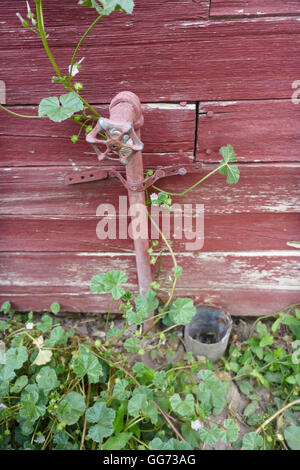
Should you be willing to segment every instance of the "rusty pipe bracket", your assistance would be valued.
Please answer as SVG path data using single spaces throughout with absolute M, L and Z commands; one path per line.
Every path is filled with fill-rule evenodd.
M 116 177 L 120 180 L 127 190 L 135 191 L 139 192 L 143 191 L 154 184 L 158 180 L 165 177 L 172 176 L 184 175 L 188 173 L 202 173 L 202 164 L 198 163 L 192 163 L 190 164 L 180 164 L 164 167 L 159 167 L 154 171 L 153 175 L 144 180 L 143 182 L 135 184 L 128 184 L 122 173 L 125 173 L 125 169 L 120 168 L 104 167 L 100 170 L 87 170 L 66 175 L 65 180 L 65 184 L 69 185 L 100 180 L 110 177 Z

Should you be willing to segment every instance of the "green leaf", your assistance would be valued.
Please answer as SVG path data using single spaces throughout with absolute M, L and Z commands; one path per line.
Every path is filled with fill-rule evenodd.
M 121 283 L 125 283 L 128 279 L 126 275 L 123 271 L 119 270 L 112 270 L 108 272 L 107 272 L 104 278 L 103 279 L 103 284 L 106 292 L 110 292 L 113 298 L 113 299 L 117 300 L 121 298 L 124 294 L 125 292 L 124 288 L 120 286 Z
M 167 375 L 165 371 L 156 371 L 154 374 L 153 381 L 153 385 L 158 389 L 165 391 L 167 386 Z
M 243 415 L 247 417 L 249 417 L 255 412 L 259 405 L 257 401 L 255 400 L 251 402 L 244 408 Z
M 135 300 L 136 312 L 130 311 L 125 314 L 128 320 L 129 325 L 135 324 L 140 325 L 143 321 L 143 319 L 149 316 L 153 310 L 157 308 L 159 303 L 156 297 L 156 295 L 153 291 L 149 289 L 145 295 L 138 295 Z
M 45 346 L 48 347 L 52 347 L 55 345 L 62 345 L 67 343 L 69 337 L 68 332 L 64 330 L 61 326 L 57 326 L 51 331 L 50 338 L 45 341 Z
M 135 389 L 133 393 L 133 397 L 129 400 L 128 405 L 128 414 L 137 417 L 141 411 L 144 416 L 149 417 L 152 423 L 155 424 L 157 423 L 158 417 L 157 409 L 153 401 L 153 393 L 148 388 L 144 386 L 140 386 Z
M 125 403 L 126 402 L 122 402 L 119 407 L 116 413 L 116 416 L 114 422 L 114 432 L 117 436 L 123 429 L 125 424 L 124 421 L 125 412 L 127 411 L 127 407 Z
M 36 376 L 36 381 L 39 388 L 43 390 L 46 395 L 53 389 L 57 387 L 60 383 L 57 379 L 57 377 L 56 373 L 54 369 L 48 366 L 45 366 L 40 369 Z
M 105 276 L 105 273 L 99 273 L 92 278 L 90 286 L 90 290 L 94 291 L 98 293 L 102 293 L 105 292 L 105 289 L 102 282 Z
M 269 389 L 270 387 L 269 383 L 266 379 L 260 372 L 255 369 L 249 374 L 252 376 L 256 378 L 265 388 Z
M 284 431 L 284 436 L 287 443 L 291 450 L 300 450 L 300 426 L 288 426 Z
M 173 273 L 174 273 L 174 277 L 176 278 L 182 275 L 182 267 L 181 267 L 177 265 L 178 266 L 174 266 L 172 269 Z
M 112 270 L 106 273 L 100 273 L 93 277 L 91 281 L 90 288 L 92 291 L 96 291 L 98 293 L 108 292 L 112 294 L 113 298 L 116 300 L 120 299 L 125 293 L 125 289 L 119 285 L 127 281 L 127 276 L 123 271 L 119 270 Z
M 201 370 L 197 376 L 204 382 L 199 383 L 197 392 L 196 392 L 201 404 L 207 407 L 213 408 L 213 414 L 216 415 L 220 414 L 221 412 L 227 404 L 226 395 L 227 397 L 227 386 L 222 382 L 215 377 L 212 371 L 206 370 Z
M 192 447 L 192 448 L 196 448 L 200 446 L 200 439 L 199 432 L 191 428 L 191 426 L 190 422 L 182 425 L 181 429 L 181 433 L 184 438 Z
M 32 402 L 32 401 L 29 394 L 21 401 L 20 411 L 19 412 L 20 417 L 24 419 L 27 423 L 28 425 L 34 423 L 40 416 L 44 415 L 46 410 L 45 407 L 41 406 L 37 406 L 36 403 Z
M 23 376 L 18 377 L 14 384 L 11 388 L 11 392 L 16 394 L 20 393 L 20 392 L 28 383 L 28 377 L 25 375 L 21 375 Z
M 6 394 L 8 393 L 8 389 L 9 383 L 10 382 L 14 379 L 16 375 L 13 369 L 12 369 L 6 365 L 0 365 L 0 395 Z
M 108 15 L 115 11 L 120 11 L 131 14 L 133 10 L 134 6 L 134 0 L 98 0 L 100 1 L 94 0 L 79 0 L 78 4 L 87 6 L 95 8 L 99 15 Z M 99 5 L 101 2 L 102 6 Z
M 57 314 L 60 312 L 60 304 L 57 302 L 55 302 L 51 304 L 50 309 L 51 312 L 56 315 Z
M 248 433 L 243 436 L 242 445 L 242 450 L 255 450 L 260 449 L 263 445 L 263 437 L 258 434 L 255 432 L 251 432 L 249 433 Z
M 92 353 L 86 352 L 84 348 L 80 348 L 79 352 L 79 356 L 74 361 L 74 371 L 77 376 L 81 378 L 87 375 L 89 383 L 97 383 L 101 374 L 103 376 L 102 367 L 97 357 Z
M 116 436 L 111 437 L 105 442 L 103 446 L 103 450 L 120 450 L 124 449 L 127 443 L 131 438 L 133 433 L 129 432 L 123 432 L 125 433 L 121 433 Z
M 60 421 L 64 421 L 68 425 L 75 424 L 78 420 L 83 414 L 85 410 L 86 406 L 84 398 L 82 395 L 76 392 L 69 392 L 65 397 L 59 404 L 57 408 L 57 416 Z
M 55 446 L 54 450 L 73 450 L 70 445 L 69 439 L 67 434 L 63 431 L 60 431 L 54 436 L 53 441 L 55 445 L 56 443 L 56 448 Z M 76 448 L 74 450 L 76 450 L 77 446 Z
M 281 318 L 278 318 L 272 325 L 271 329 L 273 333 L 275 333 L 279 327 L 281 323 Z
M 50 330 L 52 326 L 53 321 L 51 317 L 48 315 L 43 315 L 42 318 L 42 322 L 39 322 L 36 327 L 37 327 L 37 329 L 43 332 L 46 332 Z
M 167 441 L 163 442 L 160 438 L 156 437 L 156 438 L 149 442 L 149 449 L 152 450 L 191 450 L 193 449 L 189 443 L 187 442 L 180 441 L 173 438 L 171 438 Z
M 224 422 L 225 429 L 220 429 L 221 440 L 226 443 L 234 442 L 237 440 L 239 432 L 239 428 L 238 427 L 234 421 L 230 419 L 225 419 Z
M 256 329 L 260 338 L 262 338 L 269 333 L 268 332 L 266 325 L 260 321 L 259 321 L 256 326 Z
M 50 97 L 42 99 L 39 105 L 38 112 L 39 116 L 48 115 L 49 119 L 55 122 L 60 122 L 67 119 L 71 117 L 75 112 L 83 110 L 83 103 L 75 92 L 71 92 L 60 96 L 60 98 L 54 97 Z
M 224 175 L 227 179 L 226 180 L 227 184 L 235 184 L 238 182 L 240 175 L 240 173 L 238 167 L 235 165 L 226 165 L 218 170 L 220 174 Z
M 90 427 L 88 433 L 91 438 L 96 442 L 101 442 L 104 437 L 109 437 L 113 432 L 113 424 L 116 414 L 115 410 L 106 407 L 105 403 L 101 402 L 97 402 L 92 407 L 87 410 L 86 414 L 86 418 L 87 422 L 92 423 L 96 423 L 94 426 Z
M 124 348 L 125 348 L 127 352 L 133 353 L 137 352 L 140 348 L 140 340 L 137 338 L 128 338 L 124 343 Z
M 204 427 L 199 430 L 199 435 L 202 441 L 208 445 L 210 446 L 214 445 L 217 441 L 221 439 L 222 435 L 222 433 L 220 429 L 214 424 L 213 423 L 209 429 L 204 428 Z
M 8 301 L 4 301 L 6 302 L 2 303 L 0 310 L 0 312 L 5 314 L 9 314 L 11 310 L 11 303 Z
M 28 359 L 28 355 L 27 350 L 25 346 L 21 346 L 16 348 L 11 348 L 6 351 L 6 365 L 13 370 L 20 369 L 27 360 Z
M 41 403 L 39 403 L 39 394 L 37 386 L 35 384 L 31 384 L 26 386 L 25 390 L 22 391 L 20 403 L 21 403 L 19 414 L 21 420 L 26 421 L 28 425 L 34 423 L 39 417 L 44 415 L 46 411 L 46 407 Z
M 135 375 L 141 383 L 148 381 L 152 382 L 153 380 L 154 375 L 155 371 L 152 369 L 144 365 L 144 363 L 140 362 L 136 362 L 133 367 L 133 371 Z
M 223 161 L 227 163 L 233 162 L 236 161 L 236 156 L 235 152 L 233 148 L 229 143 L 227 146 L 222 146 L 219 150 L 219 152 L 223 158 Z
M 115 384 L 113 391 L 113 396 L 119 400 L 121 401 L 129 399 L 130 393 L 126 388 L 127 387 L 129 383 L 127 380 L 123 379 L 121 380 Z
M 4 331 L 9 328 L 9 326 L 7 322 L 3 320 L 1 320 L 0 323 L 0 331 Z
M 222 156 L 224 160 L 220 163 L 223 164 L 227 164 L 221 168 L 218 169 L 219 173 L 226 176 L 227 178 L 227 183 L 230 184 L 234 184 L 238 182 L 240 174 L 239 171 L 238 167 L 235 165 L 229 165 L 229 163 L 236 161 L 236 156 L 233 148 L 231 145 L 227 145 L 220 148 L 219 152 Z
M 274 343 L 274 339 L 272 335 L 270 334 L 266 334 L 266 335 L 262 337 L 260 342 L 259 345 L 261 347 L 270 346 Z
M 291 315 L 286 315 L 284 319 L 283 320 L 283 324 L 287 325 L 295 337 L 300 340 L 300 320 L 297 318 Z
M 106 334 L 107 339 L 114 337 L 115 337 L 122 331 L 119 328 L 115 327 L 114 327 L 109 330 L 108 329 L 107 336 Z
M 181 400 L 180 395 L 177 393 L 172 396 L 169 399 L 172 410 L 178 415 L 183 417 L 187 417 L 193 414 L 195 402 L 194 401 L 194 396 L 191 394 L 187 394 L 184 400 Z
M 174 324 L 186 324 L 190 322 L 196 312 L 196 309 L 193 303 L 193 300 L 188 298 L 179 298 L 171 303 L 169 310 L 169 316 L 171 320 Z
M 214 377 L 214 375 L 212 371 L 211 370 L 203 369 L 199 371 L 198 376 L 199 379 L 205 381 L 210 378 Z

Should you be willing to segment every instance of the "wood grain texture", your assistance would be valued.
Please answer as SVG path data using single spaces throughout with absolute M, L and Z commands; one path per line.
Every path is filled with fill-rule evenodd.
M 219 159 L 218 149 L 229 143 L 234 147 L 239 161 L 250 161 L 254 162 L 265 161 L 299 161 L 300 136 L 299 132 L 300 106 L 295 104 L 290 100 L 272 100 L 268 101 L 217 102 L 200 103 L 199 108 L 198 131 L 197 160 L 212 162 Z
M 112 38 L 116 33 L 124 35 L 128 29 L 146 29 L 153 27 L 153 24 L 162 23 L 166 20 L 173 21 L 179 21 L 185 19 L 208 19 L 209 0 L 202 0 L 195 2 L 192 0 L 163 0 L 135 0 L 135 4 L 134 11 L 132 15 L 119 12 L 114 12 L 107 17 L 103 17 L 98 25 L 103 34 L 97 38 L 106 41 Z M 95 9 L 82 6 L 78 6 L 76 0 L 52 0 L 43 2 L 43 15 L 46 28 L 58 28 L 65 29 L 65 37 L 70 36 L 70 31 L 77 36 L 79 41 L 81 28 L 84 30 L 97 18 L 98 14 Z M 10 28 L 14 27 L 18 35 L 24 32 L 19 21 L 16 17 L 16 12 L 20 12 L 25 19 L 27 12 L 26 5 L 23 0 L 16 0 L 12 3 L 11 0 L 1 0 L 1 6 L 4 14 L 0 26 L 0 31 L 9 33 L 12 40 L 14 35 Z
M 32 167 L 20 168 L 14 167 L 0 169 L 0 189 L 2 196 L 0 215 L 24 215 L 95 216 L 98 205 L 104 202 L 118 206 L 118 196 L 127 194 L 126 190 L 120 182 L 114 178 L 107 179 L 95 182 L 65 186 L 64 181 L 64 176 L 76 171 L 71 167 Z M 299 164 L 287 164 L 246 164 L 240 165 L 241 176 L 239 182 L 235 185 L 226 185 L 224 176 L 217 173 L 189 193 L 179 198 L 174 197 L 173 201 L 182 204 L 191 204 L 196 203 L 205 205 L 205 214 L 212 215 L 248 213 L 299 213 L 299 191 L 300 179 Z M 180 192 L 186 189 L 210 171 L 215 168 L 215 165 L 203 165 L 203 173 L 183 176 L 176 176 L 159 180 L 156 185 L 165 190 Z
M 300 37 L 299 32 L 300 24 L 297 18 L 256 18 L 244 20 L 222 20 L 218 21 L 188 20 L 170 22 L 166 19 L 163 27 L 158 26 L 151 42 L 147 38 L 143 44 L 135 35 L 133 28 L 131 41 L 121 39 L 115 44 L 98 44 L 94 39 L 84 44 L 80 55 L 86 57 L 80 73 L 80 79 L 85 85 L 83 95 L 90 103 L 107 103 L 118 92 L 128 89 L 134 91 L 143 102 L 256 99 L 291 98 L 291 83 L 297 79 L 299 66 Z M 6 83 L 7 93 L 7 104 L 38 104 L 42 98 L 63 93 L 62 86 L 51 84 L 50 78 L 53 74 L 49 61 L 41 47 L 34 49 L 23 49 L 20 57 L 21 44 L 17 49 L 1 50 L 2 78 Z M 50 44 L 54 55 L 61 70 L 66 73 L 72 57 L 72 48 L 65 46 L 66 37 L 74 38 L 66 32 L 61 46 Z
M 17 117 L 7 113 L 0 122 L 0 145 L 1 155 L 0 166 L 28 166 L 69 165 L 73 163 L 77 165 L 92 165 L 97 163 L 97 158 L 92 147 L 85 140 L 85 135 L 83 130 L 78 141 L 75 145 L 69 139 L 74 134 L 78 134 L 80 126 L 70 120 L 59 123 L 55 123 L 47 119 L 30 120 L 30 126 L 27 120 Z M 195 105 L 191 104 L 184 106 L 168 103 L 152 103 L 143 105 L 143 111 L 145 123 L 142 129 L 142 138 L 144 145 L 144 154 L 155 153 L 163 155 L 175 152 L 186 153 L 192 158 L 194 146 L 195 124 Z M 13 107 L 14 112 L 21 114 L 32 115 L 38 115 L 37 107 Z M 100 115 L 108 118 L 108 106 L 97 106 L 96 108 Z M 95 121 L 91 121 L 91 125 L 95 126 Z
M 300 4 L 298 0 L 226 0 L 211 0 L 210 17 L 225 17 L 248 16 L 277 15 L 296 14 L 300 14 Z
M 0 240 L 0 251 L 8 252 L 23 251 L 38 252 L 42 251 L 61 252 L 92 252 L 96 251 L 103 252 L 134 252 L 133 242 L 130 237 L 126 239 L 109 239 L 102 240 L 97 237 L 96 231 L 98 223 L 103 217 L 88 217 L 28 216 L 11 216 L 0 216 L 1 235 Z M 281 214 L 274 213 L 262 214 L 257 213 L 249 214 L 243 214 L 209 215 L 204 215 L 204 243 L 203 250 L 211 252 L 216 251 L 274 250 L 293 250 L 287 246 L 287 242 L 298 240 L 300 231 L 300 214 L 287 213 Z M 170 223 L 172 245 L 175 252 L 187 251 L 187 243 L 192 242 L 183 235 L 182 241 L 173 237 L 174 219 L 172 215 Z M 117 217 L 115 220 L 117 237 L 119 233 L 119 221 Z M 193 221 L 193 233 L 197 230 Z M 163 242 L 160 242 L 159 247 L 163 248 Z M 150 223 L 148 229 L 151 238 Z M 162 223 L 160 218 L 160 226 L 162 229 Z
M 260 315 L 273 312 L 286 304 L 299 300 L 299 252 L 264 252 L 247 253 L 200 253 L 194 256 L 178 254 L 178 262 L 183 268 L 184 275 L 180 279 L 177 295 L 188 295 L 194 297 L 196 302 L 215 303 L 236 315 Z M 9 254 L 2 252 L 0 282 L 2 299 L 11 300 L 16 308 L 23 310 L 31 309 L 38 310 L 49 308 L 49 303 L 45 305 L 49 298 L 62 302 L 62 311 L 88 311 L 103 312 L 108 306 L 108 298 L 89 292 L 90 279 L 94 274 L 118 267 L 124 270 L 128 276 L 128 286 L 136 290 L 135 255 L 116 253 L 15 253 L 13 257 Z M 164 255 L 162 277 L 167 276 L 172 264 L 170 257 Z

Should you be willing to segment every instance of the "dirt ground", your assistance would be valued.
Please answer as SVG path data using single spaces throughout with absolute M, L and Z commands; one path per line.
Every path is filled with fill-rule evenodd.
M 242 438 L 244 434 L 250 432 L 251 428 L 247 425 L 243 416 L 243 411 L 250 401 L 240 392 L 238 387 L 232 380 L 230 374 L 214 365 L 216 375 L 222 380 L 229 382 L 229 389 L 227 397 L 228 405 L 219 416 L 210 416 L 210 422 L 221 426 L 225 418 L 232 417 L 238 422 L 240 430 L 239 437 Z M 164 345 L 167 350 L 170 346 L 175 353 L 173 356 L 158 357 L 153 361 L 148 353 L 144 356 L 132 355 L 131 360 L 133 364 L 137 361 L 143 360 L 145 364 L 157 370 L 165 368 L 168 363 L 183 359 L 186 353 L 183 341 L 184 327 L 179 327 L 174 330 L 173 338 Z M 106 315 L 89 316 L 88 315 L 64 315 L 61 322 L 68 327 L 73 327 L 81 333 L 92 338 L 104 339 L 105 323 L 106 319 Z M 234 317 L 233 324 L 229 344 L 238 345 L 254 333 L 256 318 L 250 317 Z M 260 392 L 261 398 L 258 413 L 264 413 L 270 400 L 270 394 L 267 389 L 262 388 Z M 117 327 L 121 330 L 124 322 L 120 315 L 111 315 L 108 328 Z M 213 447 L 218 450 L 232 449 L 231 445 L 220 441 Z M 124 337 L 116 343 L 116 348 L 122 348 L 124 341 Z M 133 334 L 136 326 L 133 326 L 132 331 L 127 330 L 126 334 L 128 337 Z M 151 340 L 144 345 L 151 346 Z M 201 361 L 201 357 L 196 358 Z M 205 449 L 210 449 L 207 445 Z

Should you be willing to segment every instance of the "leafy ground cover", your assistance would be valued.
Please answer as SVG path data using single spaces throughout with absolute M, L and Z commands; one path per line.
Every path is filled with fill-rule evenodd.
M 300 352 L 300 311 L 295 305 L 285 309 L 271 317 L 258 319 L 235 319 L 229 347 L 225 357 L 214 364 L 202 357 L 194 358 L 191 353 L 185 351 L 182 342 L 182 332 L 186 317 L 177 318 L 178 312 L 172 304 L 167 316 L 173 313 L 178 322 L 171 328 L 162 323 L 144 339 L 141 332 L 140 316 L 129 308 L 123 315 L 88 317 L 83 315 L 74 317 L 59 314 L 60 305 L 54 302 L 46 315 L 14 313 L 8 301 L 1 306 L 0 336 L 0 449 L 102 449 L 107 450 L 128 449 L 149 450 L 192 449 L 300 449 L 300 443 Z M 128 291 L 121 289 L 119 284 L 111 281 L 116 275 L 122 283 L 121 275 L 112 274 L 105 281 L 115 297 L 121 296 L 124 306 L 130 303 Z M 143 298 L 135 299 L 136 312 L 154 307 L 154 296 L 149 293 Z M 118 284 L 117 291 L 112 288 Z

